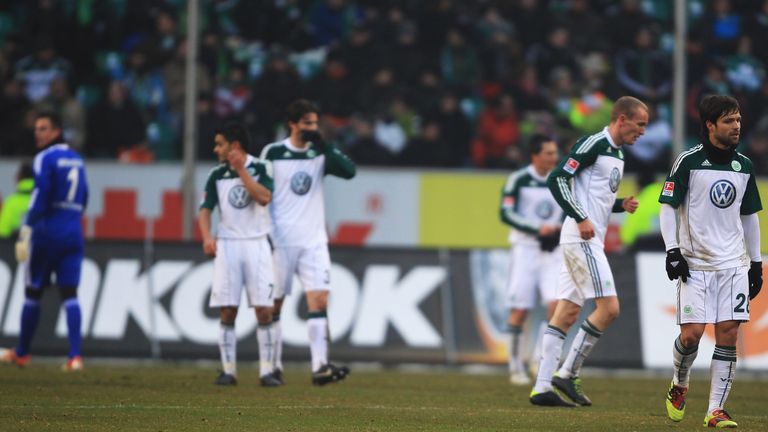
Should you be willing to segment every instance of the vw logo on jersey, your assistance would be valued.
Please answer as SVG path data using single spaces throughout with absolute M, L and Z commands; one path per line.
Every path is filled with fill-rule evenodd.
M 713 184 L 710 190 L 710 197 L 711 201 L 716 207 L 724 209 L 730 206 L 735 201 L 736 195 L 736 188 L 729 180 L 719 180 Z
M 228 201 L 234 208 L 241 209 L 246 207 L 252 202 L 252 198 L 245 187 L 242 185 L 236 185 L 229 191 L 228 196 Z
M 305 195 L 310 189 L 312 185 L 312 177 L 306 172 L 301 171 L 294 174 L 291 179 L 291 190 L 298 195 Z
M 554 207 L 552 202 L 546 201 L 541 201 L 536 205 L 535 209 L 535 213 L 539 218 L 544 219 L 549 219 L 552 215 L 554 211 Z
M 616 192 L 618 189 L 621 178 L 621 175 L 618 168 L 614 167 L 611 172 L 610 175 L 609 182 L 609 186 L 612 192 Z

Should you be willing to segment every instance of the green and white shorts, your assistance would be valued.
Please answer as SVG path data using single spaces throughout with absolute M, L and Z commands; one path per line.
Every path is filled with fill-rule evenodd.
M 678 279 L 677 302 L 677 324 L 694 323 L 715 323 L 734 320 L 739 321 L 749 321 L 749 296 L 748 267 L 737 267 L 728 269 L 712 271 L 690 270 L 690 275 L 685 283 Z
M 608 297 L 617 295 L 614 279 L 604 249 L 590 242 L 581 242 L 577 243 L 561 244 L 564 261 L 559 277 L 557 298 L 567 300 L 578 305 L 583 306 L 585 299 Z

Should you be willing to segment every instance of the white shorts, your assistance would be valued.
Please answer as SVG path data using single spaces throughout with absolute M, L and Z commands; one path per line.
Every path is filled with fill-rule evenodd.
M 613 276 L 605 253 L 603 249 L 589 242 L 580 242 L 561 245 L 564 261 L 559 278 L 557 298 L 567 300 L 582 307 L 585 299 L 608 297 L 617 295 Z
M 216 256 L 214 260 L 214 268 L 213 285 L 209 303 L 209 307 L 228 307 L 239 306 L 242 294 L 242 288 L 245 287 L 250 307 L 261 306 L 272 306 L 275 293 L 274 278 L 274 268 L 269 244 L 266 237 L 255 239 L 218 239 L 216 243 Z
M 276 297 L 281 298 L 292 293 L 293 275 L 298 275 L 301 284 L 305 291 L 330 291 L 330 276 L 331 262 L 327 244 L 322 243 L 308 247 L 276 247 L 274 253 L 275 271 L 277 284 Z
M 739 321 L 749 321 L 749 292 L 748 267 L 737 267 L 729 269 L 714 271 L 704 271 L 690 270 L 690 275 L 684 283 L 678 279 L 677 304 L 677 324 L 694 323 L 715 323 L 734 320 Z
M 542 251 L 538 245 L 519 244 L 510 249 L 511 263 L 507 286 L 506 306 L 511 309 L 533 309 L 536 305 L 536 293 L 538 290 L 542 303 L 546 304 L 556 299 L 558 277 L 563 261 L 561 251 L 559 247 L 551 252 Z

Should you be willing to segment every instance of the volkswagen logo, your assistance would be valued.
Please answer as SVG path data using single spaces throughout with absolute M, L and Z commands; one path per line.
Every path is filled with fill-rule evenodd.
M 712 203 L 717 207 L 723 209 L 727 208 L 735 201 L 736 195 L 736 188 L 729 180 L 719 180 L 713 184 L 710 190 L 710 198 Z
M 540 218 L 545 220 L 550 218 L 554 211 L 554 207 L 552 202 L 546 201 L 541 201 L 536 205 L 535 210 L 536 215 Z
M 296 173 L 292 176 L 290 185 L 293 192 L 298 195 L 304 195 L 310 190 L 312 183 L 312 177 L 305 172 L 301 171 Z
M 252 198 L 245 187 L 242 185 L 236 185 L 229 191 L 228 196 L 228 201 L 234 208 L 241 209 L 246 207 L 252 202 Z
M 618 189 L 621 178 L 621 175 L 618 168 L 614 167 L 610 173 L 609 184 L 611 191 L 615 193 Z

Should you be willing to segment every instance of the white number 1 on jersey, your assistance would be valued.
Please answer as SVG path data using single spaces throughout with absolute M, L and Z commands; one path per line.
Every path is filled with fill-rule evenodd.
M 66 200 L 70 202 L 74 201 L 79 179 L 79 171 L 76 167 L 72 167 L 69 171 L 67 175 L 67 179 L 70 183 L 69 190 L 67 194 Z

